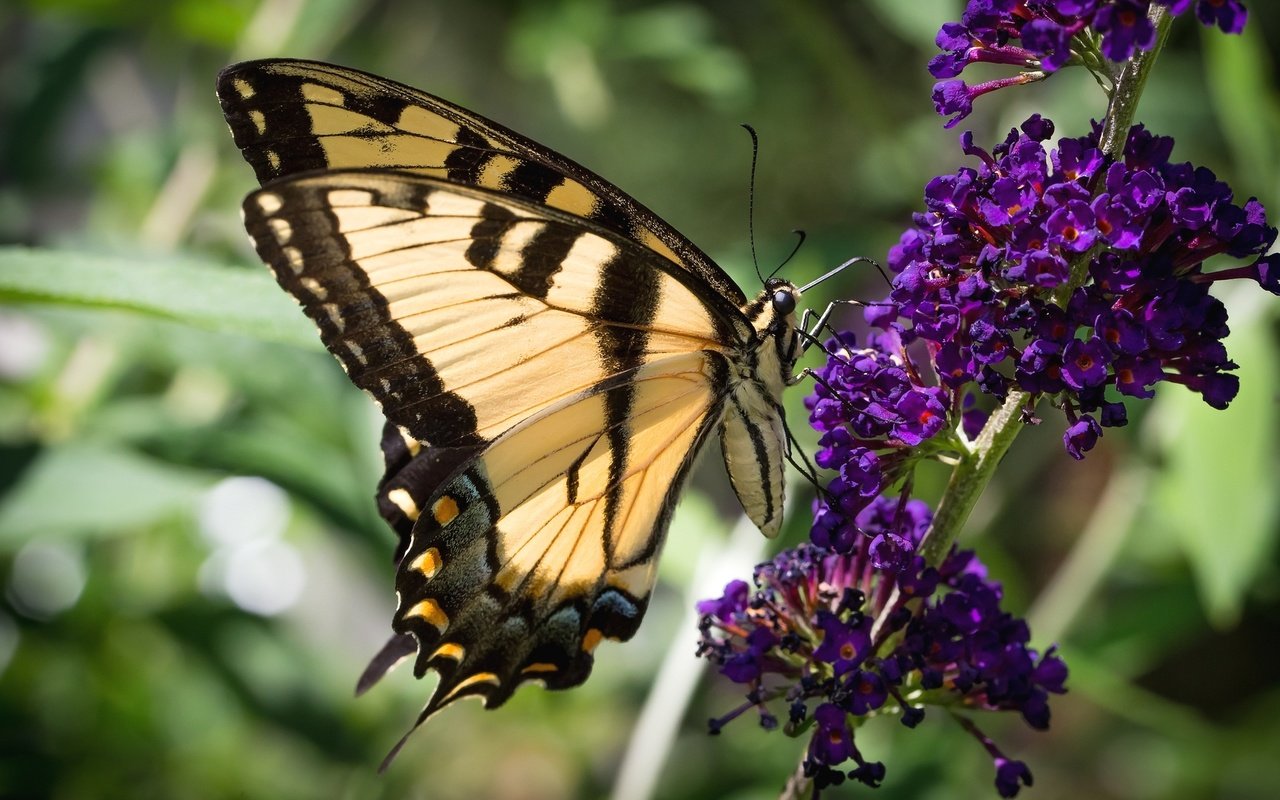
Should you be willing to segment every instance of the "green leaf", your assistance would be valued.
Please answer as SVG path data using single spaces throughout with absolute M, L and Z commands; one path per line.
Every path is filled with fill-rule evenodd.
M 193 472 L 184 471 L 130 451 L 94 444 L 60 446 L 46 451 L 0 504 L 0 549 L 11 549 L 35 537 L 50 535 L 71 537 L 123 533 L 190 509 L 210 481 Z
M 239 333 L 261 339 L 314 349 L 320 347 L 317 333 L 286 294 L 278 288 L 265 270 L 248 270 L 182 259 L 129 258 L 83 252 L 0 247 L 0 302 L 20 302 L 119 310 L 181 322 L 211 330 Z
M 1197 394 L 1163 386 L 1152 412 L 1162 443 L 1166 465 L 1152 491 L 1161 525 L 1176 535 L 1192 567 L 1208 615 L 1215 624 L 1225 628 L 1237 620 L 1244 597 L 1266 563 L 1277 529 L 1278 494 L 1274 491 L 1274 478 L 1280 465 L 1275 446 L 1280 437 L 1276 398 L 1280 388 L 1280 366 L 1276 364 L 1270 297 L 1249 284 L 1223 298 L 1230 312 L 1232 332 L 1226 342 L 1231 358 L 1239 364 L 1241 392 L 1224 412 L 1208 407 Z

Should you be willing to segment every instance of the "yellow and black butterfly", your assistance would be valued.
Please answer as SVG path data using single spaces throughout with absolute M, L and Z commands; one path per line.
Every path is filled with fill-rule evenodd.
M 258 252 L 312 320 L 354 383 L 378 400 L 388 421 L 382 444 L 387 469 L 378 491 L 379 510 L 399 534 L 395 636 L 369 666 L 357 689 L 363 691 L 403 658 L 416 653 L 415 674 L 438 671 L 440 681 L 414 727 L 457 698 L 475 694 L 495 708 L 526 679 L 563 689 L 585 681 L 602 638 L 624 640 L 636 633 L 655 579 L 657 557 L 692 460 L 716 430 L 732 484 L 750 518 L 770 537 L 780 531 L 787 441 L 780 398 L 803 348 L 794 313 L 802 288 L 775 278 L 752 300 L 698 248 L 634 199 L 580 165 L 472 112 L 396 82 L 346 68 L 291 59 L 234 64 L 220 74 L 216 89 L 235 140 L 263 186 L 244 200 L 245 223 Z

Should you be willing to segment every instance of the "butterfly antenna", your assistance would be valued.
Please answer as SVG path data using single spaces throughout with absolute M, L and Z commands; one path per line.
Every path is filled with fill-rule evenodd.
M 752 156 L 750 174 L 748 223 L 750 248 L 754 267 L 758 278 L 763 286 L 765 279 L 760 270 L 754 236 L 754 197 L 759 145 L 758 134 L 750 124 L 743 123 L 742 127 L 749 133 L 752 143 Z
M 797 235 L 798 239 L 791 253 L 770 273 L 769 278 L 773 277 L 794 258 L 805 241 L 807 236 L 804 230 L 795 229 L 791 232 Z

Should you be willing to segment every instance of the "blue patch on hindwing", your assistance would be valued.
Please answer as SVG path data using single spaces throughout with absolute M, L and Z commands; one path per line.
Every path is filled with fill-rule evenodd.
M 605 588 L 592 606 L 589 616 L 590 627 L 598 628 L 605 636 L 616 639 L 628 639 L 634 634 L 639 625 L 644 609 L 624 593 L 614 588 Z

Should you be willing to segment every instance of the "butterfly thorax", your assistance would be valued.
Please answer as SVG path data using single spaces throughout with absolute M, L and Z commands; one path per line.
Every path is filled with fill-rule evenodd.
M 800 353 L 800 340 L 796 330 L 795 312 L 800 293 L 795 285 L 782 279 L 770 278 L 759 294 L 741 309 L 755 330 L 755 337 L 741 362 L 742 377 L 754 380 L 765 387 L 770 398 L 776 400 L 781 397 L 784 388 L 790 385 L 795 365 Z

